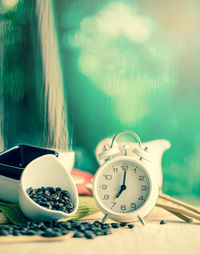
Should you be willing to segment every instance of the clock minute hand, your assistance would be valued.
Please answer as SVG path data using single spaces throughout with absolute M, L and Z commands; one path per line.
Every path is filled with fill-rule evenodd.
M 123 182 L 122 187 L 123 185 L 127 186 L 125 185 L 126 179 L 126 172 L 128 171 L 124 170 Z
M 115 198 L 115 200 L 118 199 L 121 194 L 125 189 L 126 191 L 126 184 L 125 186 L 126 178 L 126 170 L 124 171 L 123 182 L 121 186 L 120 190 L 117 194 Z
M 118 197 L 119 199 L 119 197 L 124 190 L 126 190 L 126 184 L 125 186 L 126 180 L 126 172 L 128 171 L 124 170 L 123 181 L 122 185 L 121 186 L 120 190 L 117 194 L 115 198 L 115 201 Z

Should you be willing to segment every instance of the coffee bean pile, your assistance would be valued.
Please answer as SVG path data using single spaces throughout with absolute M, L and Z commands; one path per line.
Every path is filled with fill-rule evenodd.
M 68 232 L 68 230 L 60 224 L 52 222 L 53 221 L 47 222 L 34 222 L 30 221 L 25 225 L 13 225 L 15 224 L 0 225 L 0 236 L 4 236 L 11 235 L 15 236 L 26 235 L 26 236 L 37 235 L 47 237 L 54 237 L 67 234 Z
M 128 224 L 123 222 L 119 223 L 110 223 L 112 224 L 107 223 L 103 223 L 99 221 L 95 221 L 92 223 L 87 222 L 83 222 L 73 221 L 71 225 L 72 225 L 72 230 L 74 230 L 76 231 L 73 237 L 78 238 L 83 238 L 92 239 L 96 237 L 97 236 L 107 235 L 112 234 L 111 230 L 111 226 L 113 228 L 125 227 L 127 224 L 128 228 L 132 228 L 135 226 L 132 224 Z
M 73 212 L 74 208 L 74 205 L 71 199 L 70 193 L 66 190 L 63 190 L 59 187 L 54 188 L 52 187 L 43 187 L 34 189 L 31 187 L 29 187 L 26 191 L 31 199 L 38 204 L 48 209 L 61 211 L 66 213 L 70 213 Z
M 112 223 L 110 224 L 106 223 L 102 223 L 99 221 L 95 221 L 92 223 L 83 221 L 83 222 L 72 220 L 70 221 L 64 222 L 48 221 L 50 222 L 35 222 L 30 221 L 25 225 L 13 225 L 15 224 L 0 225 L 0 236 L 5 236 L 10 235 L 14 236 L 27 235 L 25 236 L 38 235 L 44 237 L 55 237 L 68 234 L 69 231 L 74 231 L 74 238 L 83 238 L 92 239 L 98 236 L 103 236 L 111 234 L 111 227 L 116 228 L 123 227 L 127 225 L 129 228 L 133 228 L 134 226 L 133 224 L 129 224 L 125 223 L 126 225 L 119 223 Z

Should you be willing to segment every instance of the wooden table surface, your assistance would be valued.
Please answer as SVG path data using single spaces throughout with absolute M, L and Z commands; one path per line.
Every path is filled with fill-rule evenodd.
M 156 207 L 146 219 L 146 225 L 144 226 L 137 222 L 133 229 L 124 228 L 116 229 L 112 229 L 113 234 L 106 236 L 99 236 L 92 240 L 73 238 L 67 239 L 64 241 L 56 242 L 12 243 L 4 243 L 0 244 L 0 253 L 3 254 L 73 254 L 105 254 L 109 253 L 120 254 L 124 253 L 147 254 L 166 254 L 182 254 L 186 253 L 195 254 L 200 254 L 200 222 L 196 221 L 194 223 L 190 224 L 183 222 L 174 216 L 160 208 Z M 101 219 L 103 215 L 100 212 L 83 219 L 90 221 Z M 163 218 L 166 222 L 166 224 L 160 226 L 160 222 Z

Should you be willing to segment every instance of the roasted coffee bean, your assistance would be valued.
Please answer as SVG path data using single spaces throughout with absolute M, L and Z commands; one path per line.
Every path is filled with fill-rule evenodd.
M 63 190 L 60 192 L 66 196 L 68 196 L 68 191 L 64 190 Z
M 46 225 L 42 225 L 40 228 L 40 230 L 46 230 L 47 226 L 46 228 Z
M 87 239 L 91 239 L 95 238 L 95 234 L 91 231 L 85 231 L 84 234 Z
M 118 223 L 111 223 L 111 226 L 114 228 L 119 228 L 120 226 L 120 224 Z
M 62 230 L 61 233 L 61 235 L 65 235 L 69 233 L 68 232 L 67 230 Z
M 86 221 L 80 222 L 84 225 L 89 225 L 90 223 Z
M 59 202 L 58 201 L 54 203 L 54 207 L 59 207 Z
M 85 226 L 86 229 L 94 231 L 99 229 L 99 228 L 92 224 L 88 224 L 90 225 Z
M 120 226 L 123 227 L 124 227 L 128 224 L 125 222 L 120 222 Z
M 11 227 L 8 225 L 2 225 L 1 224 L 0 229 L 9 229 Z
M 51 209 L 52 211 L 52 207 L 53 208 L 51 204 L 50 206 L 49 204 L 48 209 Z
M 11 234 L 14 236 L 20 236 L 22 234 L 20 233 L 21 232 L 15 231 Z
M 56 232 L 61 232 L 63 230 L 60 228 L 54 228 L 53 231 Z
M 103 230 L 99 229 L 97 229 L 94 231 L 93 232 L 96 236 L 100 236 L 104 235 L 104 234 Z
M 0 229 L 0 236 L 7 236 L 8 234 L 8 232 L 4 229 Z
M 60 235 L 59 233 L 51 231 L 52 230 L 46 230 L 45 232 L 41 234 L 41 236 L 46 237 L 56 237 Z
M 49 197 L 51 194 L 49 190 L 45 190 L 44 194 Z
M 68 230 L 72 230 L 70 229 L 72 228 L 70 223 L 66 223 L 66 225 L 64 224 L 63 223 L 62 227 Z
M 58 210 L 64 212 L 66 212 L 68 210 L 64 207 L 59 207 Z
M 65 201 L 69 201 L 69 198 L 66 196 L 64 196 L 63 199 Z
M 128 228 L 132 229 L 133 227 L 134 229 L 134 225 L 132 224 L 128 224 Z
M 110 224 L 106 223 L 100 226 L 102 227 L 100 228 L 105 229 L 109 229 L 111 227 Z
M 43 233 L 45 232 L 41 230 L 36 230 L 36 235 L 38 235 L 38 236 L 42 234 Z
M 161 224 L 166 224 L 165 220 L 161 220 L 160 223 Z
M 36 232 L 32 230 L 28 230 L 27 232 L 26 230 L 26 235 L 36 235 Z
M 73 238 L 84 238 L 84 233 L 80 232 L 75 232 L 73 236 Z
M 95 224 L 93 223 L 94 226 L 96 226 L 96 228 L 101 228 L 101 225 L 99 224 Z
M 103 235 L 107 235 L 112 234 L 110 230 L 103 230 Z
M 80 231 L 84 231 L 86 228 L 84 225 L 80 224 L 81 225 L 77 225 L 76 228 Z
M 21 235 L 26 235 L 27 231 L 26 230 L 22 230 L 21 232 L 20 230 Z
M 50 196 L 54 201 L 56 197 L 57 199 L 58 195 L 55 193 Z

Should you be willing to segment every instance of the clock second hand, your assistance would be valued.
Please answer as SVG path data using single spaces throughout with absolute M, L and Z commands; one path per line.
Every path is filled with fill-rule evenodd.
M 126 190 L 126 188 L 127 188 L 125 184 L 126 180 L 126 170 L 124 170 L 123 182 L 121 186 L 120 190 L 117 194 L 114 200 L 116 201 L 124 190 Z

